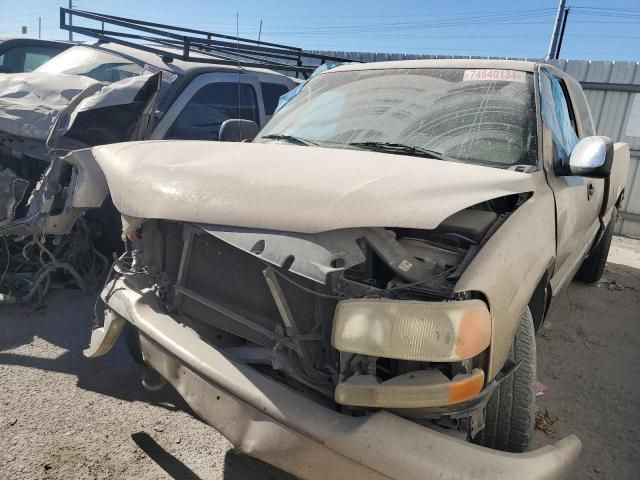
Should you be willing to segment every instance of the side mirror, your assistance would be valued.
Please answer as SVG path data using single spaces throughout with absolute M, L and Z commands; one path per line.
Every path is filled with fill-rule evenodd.
M 591 136 L 583 139 L 575 146 L 570 156 L 568 168 L 569 172 L 563 173 L 565 175 L 569 175 L 600 178 L 605 178 L 609 176 L 612 167 L 613 157 L 613 143 L 610 138 L 601 136 Z
M 238 142 L 246 140 L 252 140 L 259 133 L 259 128 L 255 121 L 240 119 L 228 119 L 222 123 L 219 132 L 218 139 L 219 141 Z

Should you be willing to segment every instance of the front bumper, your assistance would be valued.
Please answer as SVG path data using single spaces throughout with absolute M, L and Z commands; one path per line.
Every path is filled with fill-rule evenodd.
M 552 445 L 524 454 L 512 454 L 488 449 L 464 442 L 384 411 L 365 417 L 347 416 L 317 404 L 247 366 L 231 360 L 162 310 L 152 290 L 135 285 L 137 278 L 133 277 L 120 277 L 106 286 L 107 304 L 114 312 L 111 335 L 104 332 L 94 337 L 104 336 L 104 342 L 113 342 L 113 332 L 120 330 L 124 318 L 138 329 L 145 360 L 174 386 L 198 415 L 228 438 L 238 450 L 276 466 L 303 479 L 323 480 L 336 479 L 400 479 L 404 480 L 447 479 L 515 479 L 522 480 L 567 478 L 581 449 L 581 442 L 572 435 Z M 91 350 L 104 352 L 104 347 L 97 338 L 92 338 Z

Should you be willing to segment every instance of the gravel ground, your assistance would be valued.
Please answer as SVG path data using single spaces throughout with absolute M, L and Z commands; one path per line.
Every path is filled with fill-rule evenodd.
M 106 357 L 89 361 L 81 354 L 88 341 L 92 314 L 92 298 L 75 291 L 53 291 L 43 308 L 0 307 L 0 479 L 216 479 L 235 480 L 254 479 L 285 480 L 291 477 L 269 466 L 233 451 L 229 443 L 218 433 L 194 417 L 179 396 L 169 387 L 157 392 L 147 392 L 140 384 L 142 369 L 130 359 L 122 342 Z M 536 432 L 536 446 L 552 443 L 570 433 L 577 433 L 585 445 L 574 479 L 637 479 L 640 461 L 634 449 L 640 442 L 640 414 L 635 406 L 640 395 L 640 354 L 637 347 L 640 334 L 640 241 L 615 238 L 604 280 L 597 286 L 573 283 L 556 301 L 538 338 L 539 380 L 550 389 L 539 400 L 539 423 L 542 430 Z

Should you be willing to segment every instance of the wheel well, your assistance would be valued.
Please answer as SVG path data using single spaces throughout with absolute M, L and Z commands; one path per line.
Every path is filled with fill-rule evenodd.
M 528 305 L 532 315 L 535 331 L 538 332 L 543 323 L 550 304 L 551 296 L 549 290 L 549 273 L 546 271 L 538 283 L 531 297 Z
M 624 199 L 625 191 L 623 188 L 615 204 L 619 211 L 621 209 L 622 203 Z

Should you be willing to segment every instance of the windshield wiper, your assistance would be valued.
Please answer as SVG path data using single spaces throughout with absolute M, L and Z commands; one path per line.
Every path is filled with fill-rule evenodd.
M 368 142 L 356 142 L 345 144 L 353 147 L 388 153 L 395 153 L 444 160 L 456 161 L 456 159 L 449 157 L 438 151 L 398 143 L 390 142 L 366 141 Z
M 281 140 L 290 143 L 303 146 L 318 145 L 315 142 L 295 136 L 282 134 L 271 134 L 260 137 L 262 139 L 266 139 Z

